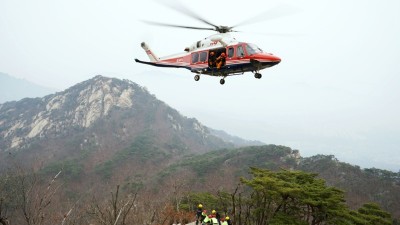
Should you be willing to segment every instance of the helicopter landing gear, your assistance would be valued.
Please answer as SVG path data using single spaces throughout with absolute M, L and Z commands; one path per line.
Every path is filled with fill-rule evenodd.
M 262 74 L 258 73 L 255 73 L 254 76 L 255 78 L 260 79 L 262 78 Z
M 195 75 L 194 78 L 195 81 L 199 81 L 200 80 L 200 76 L 199 75 Z
M 220 84 L 223 85 L 224 85 L 225 81 L 224 78 L 220 80 Z

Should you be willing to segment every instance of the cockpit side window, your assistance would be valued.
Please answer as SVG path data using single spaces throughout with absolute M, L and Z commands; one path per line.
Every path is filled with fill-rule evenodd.
M 245 56 L 244 50 L 242 45 L 239 45 L 237 48 L 237 57 L 239 57 L 240 58 Z
M 248 55 L 252 55 L 254 54 L 263 52 L 259 47 L 254 44 L 250 44 L 250 43 L 246 45 L 246 50 L 248 54 Z

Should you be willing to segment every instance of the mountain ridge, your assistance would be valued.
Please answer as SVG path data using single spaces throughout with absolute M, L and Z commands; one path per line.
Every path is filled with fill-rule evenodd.
M 205 150 L 214 147 L 233 147 L 234 143 L 212 134 L 209 128 L 199 123 L 196 119 L 183 116 L 177 111 L 158 99 L 143 87 L 131 81 L 105 77 L 98 75 L 91 79 L 77 84 L 63 91 L 48 95 L 41 98 L 28 98 L 16 101 L 0 104 L 0 151 L 6 151 L 31 148 L 33 143 L 39 143 L 44 140 L 51 142 L 55 138 L 60 138 L 75 134 L 78 135 L 86 130 L 93 130 L 92 126 L 101 127 L 98 123 L 102 123 L 117 116 L 127 123 L 114 121 L 114 123 L 119 123 L 119 127 L 114 132 L 118 133 L 119 138 L 128 139 L 143 130 L 162 128 L 166 134 L 175 139 L 196 137 L 198 141 L 185 141 L 186 145 L 196 145 L 195 149 L 201 149 Z M 83 138 L 81 145 L 87 139 Z M 135 128 L 131 129 L 134 124 Z
M 0 104 L 10 101 L 17 101 L 26 98 L 32 98 L 41 97 L 52 93 L 56 91 L 55 89 L 42 86 L 31 82 L 24 79 L 19 79 L 11 76 L 5 73 L 0 72 Z

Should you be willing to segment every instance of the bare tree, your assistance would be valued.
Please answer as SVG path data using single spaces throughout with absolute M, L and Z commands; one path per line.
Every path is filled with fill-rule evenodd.
M 173 200 L 175 204 L 176 210 L 178 213 L 180 210 L 180 205 L 182 201 L 186 191 L 187 194 L 187 184 L 184 182 L 180 182 L 176 180 L 175 179 L 172 185 L 173 193 L 172 191 L 173 196 Z
M 94 197 L 93 203 L 90 207 L 88 212 L 91 217 L 98 222 L 103 225 L 126 225 L 128 216 L 134 206 L 137 195 L 137 192 L 129 195 L 125 199 L 120 199 L 120 195 L 119 191 L 120 187 L 118 184 L 115 193 L 111 192 L 111 199 L 104 204 L 99 204 Z
M 92 191 L 92 188 L 90 188 L 75 201 L 69 208 L 67 212 L 62 215 L 62 218 L 61 225 L 76 225 L 84 223 L 89 223 L 88 219 L 87 212 L 85 209 L 87 203 L 83 203 L 81 204 L 82 199 L 86 197 L 88 193 Z
M 10 218 L 12 218 L 12 224 L 20 224 L 24 223 L 30 225 L 44 225 L 46 221 L 50 221 L 52 215 L 49 211 L 53 196 L 54 196 L 60 186 L 55 185 L 57 178 L 61 173 L 61 170 L 54 176 L 49 184 L 43 184 L 35 173 L 27 170 L 15 164 L 14 168 L 0 177 L 0 224 L 5 225 L 11 224 Z
M 5 206 L 4 208 L 5 200 L 3 197 L 0 197 L 0 224 L 5 225 L 9 225 L 9 222 L 7 218 L 7 210 Z
M 37 174 L 26 174 L 23 170 L 19 170 L 18 174 L 16 176 L 16 181 L 15 192 L 19 197 L 17 201 L 17 206 L 22 212 L 26 224 L 31 225 L 43 225 L 47 221 L 51 220 L 50 214 L 46 214 L 47 209 L 49 209 L 53 198 L 57 191 L 61 185 L 55 185 L 56 180 L 62 171 L 59 171 L 53 178 L 46 188 L 43 188 L 39 181 Z
M 11 180 L 9 175 L 10 174 L 6 173 L 0 176 L 0 224 L 3 225 L 9 225 L 10 223 L 8 219 L 9 211 L 12 210 L 12 205 L 11 200 L 13 199 L 12 196 Z
M 5 206 L 5 189 L 4 191 L 5 184 L 4 186 L 5 180 L 8 178 L 4 177 L 0 177 L 0 223 L 3 225 L 7 225 L 7 208 Z

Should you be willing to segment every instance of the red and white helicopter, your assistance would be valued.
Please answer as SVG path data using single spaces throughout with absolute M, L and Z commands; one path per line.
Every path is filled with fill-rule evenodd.
M 184 8 L 181 12 L 206 24 L 212 26 L 212 28 L 185 26 L 145 21 L 144 22 L 154 25 L 201 30 L 211 30 L 219 32 L 194 43 L 189 47 L 185 47 L 184 52 L 164 57 L 157 57 L 146 43 L 142 41 L 141 46 L 145 51 L 151 61 L 143 61 L 135 59 L 136 62 L 159 67 L 185 68 L 196 74 L 194 77 L 195 81 L 199 81 L 201 75 L 206 75 L 222 77 L 219 84 L 224 85 L 226 76 L 238 75 L 242 75 L 246 72 L 253 72 L 255 78 L 260 79 L 262 76 L 259 71 L 276 65 L 280 63 L 281 59 L 271 53 L 266 53 L 254 44 L 238 41 L 229 34 L 232 32 L 238 32 L 231 29 L 240 25 L 259 22 L 258 20 L 256 21 L 247 20 L 235 26 L 218 26 L 209 22 L 186 8 Z M 276 17 L 274 16 L 266 17 L 269 19 Z

